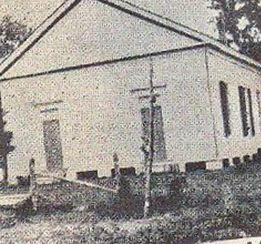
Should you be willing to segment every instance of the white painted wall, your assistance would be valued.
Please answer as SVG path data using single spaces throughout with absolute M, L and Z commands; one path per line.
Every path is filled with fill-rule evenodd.
M 212 94 L 213 106 L 213 111 L 215 115 L 215 121 L 216 133 L 218 148 L 218 158 L 221 159 L 225 158 L 242 157 L 248 154 L 251 156 L 251 154 L 256 153 L 257 149 L 261 147 L 261 130 L 258 112 L 258 107 L 256 93 L 257 90 L 261 91 L 260 73 L 249 67 L 233 60 L 212 50 L 208 50 L 208 60 L 210 80 L 210 85 Z M 243 135 L 240 108 L 238 88 L 240 85 L 251 89 L 252 97 L 253 110 L 255 121 L 254 120 L 256 134 L 253 138 L 251 134 L 245 138 Z M 228 86 L 230 113 L 230 117 L 232 134 L 227 139 L 224 135 L 220 98 L 219 83 L 220 81 L 224 81 Z
M 17 64 L 6 73 L 3 77 L 10 77 L 41 72 L 64 67 L 79 65 L 125 57 L 160 51 L 192 45 L 197 43 L 196 41 L 163 28 L 139 19 L 107 5 L 94 0 L 87 0 L 81 2 L 68 13 L 28 52 L 19 60 Z
M 46 166 L 43 142 L 42 121 L 46 119 L 58 118 L 60 122 L 64 162 L 64 167 L 69 169 L 69 176 L 74 177 L 77 171 L 98 169 L 100 176 L 109 174 L 113 166 L 112 157 L 114 152 L 118 152 L 121 167 L 129 166 L 140 167 L 142 158 L 140 149 L 141 143 L 141 119 L 140 110 L 145 104 L 138 99 L 139 94 L 134 95 L 130 93 L 131 89 L 147 86 L 149 82 L 150 62 L 148 58 L 66 72 L 8 81 L 0 84 L 4 109 L 10 112 L 6 117 L 8 128 L 14 132 L 14 144 L 17 148 L 9 157 L 10 177 L 27 174 L 28 162 L 31 157 L 35 157 L 38 170 L 44 170 Z M 207 161 L 215 158 L 215 147 L 213 133 L 213 123 L 210 108 L 207 83 L 207 74 L 205 64 L 205 52 L 203 48 L 153 57 L 153 62 L 155 73 L 155 84 L 167 84 L 166 90 L 160 91 L 161 96 L 157 103 L 163 108 L 164 128 L 168 159 L 166 163 L 179 163 L 182 169 L 186 162 Z M 52 101 L 60 100 L 64 102 L 55 105 L 34 107 L 33 104 Z M 41 109 L 57 107 L 59 112 L 47 114 L 41 114 Z

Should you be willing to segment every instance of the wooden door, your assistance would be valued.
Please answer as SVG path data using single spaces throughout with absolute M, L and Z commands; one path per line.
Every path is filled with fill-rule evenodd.
M 60 127 L 59 120 L 49 120 L 43 122 L 44 145 L 45 149 L 46 160 L 46 164 L 47 170 L 51 172 L 55 172 L 62 169 L 63 165 L 62 144 L 61 145 L 60 131 Z

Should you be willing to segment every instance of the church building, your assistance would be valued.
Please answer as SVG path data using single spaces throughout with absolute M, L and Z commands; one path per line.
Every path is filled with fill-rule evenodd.
M 3 109 L 7 112 L 5 116 L 6 129 L 13 132 L 13 143 L 15 150 L 8 155 L 9 178 L 14 179 L 18 176 L 28 175 L 28 163 L 31 158 L 35 159 L 37 172 L 47 172 L 51 174 L 65 169 L 68 178 L 76 178 L 80 175 L 91 176 L 110 176 L 114 166 L 113 155 L 117 154 L 122 172 L 143 172 L 144 156 L 140 148 L 143 142 L 142 138 L 149 133 L 150 110 L 149 105 L 150 83 L 152 81 L 156 96 L 154 129 L 155 155 L 153 171 L 167 171 L 177 167 L 182 171 L 189 171 L 197 169 L 215 169 L 253 155 L 261 148 L 261 65 L 253 60 L 209 37 L 172 20 L 122 0 L 67 0 L 42 23 L 23 44 L 0 64 L 0 89 Z

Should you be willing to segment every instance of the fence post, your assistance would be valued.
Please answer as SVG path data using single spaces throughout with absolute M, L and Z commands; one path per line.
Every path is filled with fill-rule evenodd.
M 114 167 L 114 171 L 117 187 L 117 191 L 119 191 L 120 185 L 120 171 L 119 162 L 119 158 L 116 152 L 115 154 L 114 152 L 113 157 Z
M 31 197 L 33 208 L 33 210 L 37 211 L 37 204 L 35 192 L 36 192 L 36 182 L 35 165 L 35 160 L 32 158 L 29 162 L 29 167 L 30 183 L 30 189 Z

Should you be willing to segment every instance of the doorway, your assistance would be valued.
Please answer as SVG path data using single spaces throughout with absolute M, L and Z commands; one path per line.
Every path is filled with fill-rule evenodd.
M 43 122 L 43 123 L 44 145 L 46 158 L 46 167 L 49 172 L 56 172 L 62 169 L 63 167 L 63 162 L 62 147 L 60 133 L 60 127 L 59 120 L 54 119 L 56 120 L 48 120 Z

